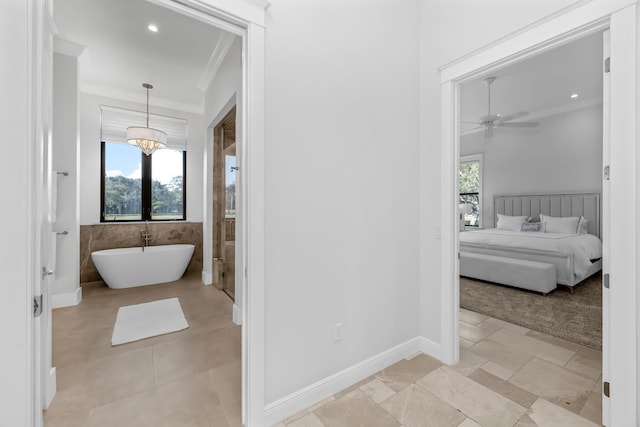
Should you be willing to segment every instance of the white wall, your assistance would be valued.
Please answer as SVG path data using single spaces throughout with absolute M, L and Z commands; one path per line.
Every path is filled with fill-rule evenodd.
M 564 192 L 602 192 L 602 105 L 590 107 L 544 118 L 535 119 L 540 123 L 539 127 L 531 129 L 521 129 L 499 128 L 494 130 L 492 137 L 485 139 L 483 131 L 461 137 L 460 155 L 483 154 L 483 176 L 482 211 L 484 227 L 492 227 L 494 223 L 494 195 L 509 194 Z
M 206 92 L 204 96 L 205 110 L 204 117 L 205 126 L 211 127 L 216 125 L 223 117 L 218 117 L 220 113 L 228 102 L 235 96 L 237 102 L 241 102 L 242 78 L 242 37 L 236 36 L 213 80 Z
M 266 403 L 271 402 L 419 335 L 418 277 L 418 66 L 418 1 L 370 0 L 303 2 L 296 0 L 273 0 L 267 12 L 266 54 L 266 103 L 265 216 L 266 236 L 265 333 Z M 340 322 L 344 328 L 344 341 L 333 342 L 334 324 Z
M 100 152 L 101 148 L 100 133 L 100 106 L 105 105 L 143 111 L 147 110 L 144 103 L 134 103 L 90 94 L 80 93 L 80 225 L 96 224 L 100 222 Z M 203 127 L 203 116 L 164 108 L 150 104 L 150 112 L 184 119 L 188 119 L 187 166 L 187 221 L 202 222 L 203 166 L 202 157 L 204 138 Z M 142 92 L 141 98 L 145 97 Z
M 212 212 L 213 204 L 213 129 L 233 106 L 237 102 L 236 127 L 236 140 L 240 141 L 242 137 L 242 125 L 240 112 L 242 108 L 242 41 L 241 37 L 236 37 L 209 87 L 204 95 L 205 111 L 204 117 L 205 135 L 203 171 L 204 175 L 204 191 L 203 198 L 204 202 L 203 247 L 203 281 L 207 284 L 212 284 L 212 252 L 213 234 L 212 230 L 213 216 Z M 237 279 L 235 291 L 235 303 L 238 308 L 242 308 L 243 290 Z M 242 229 L 236 226 L 236 254 L 241 253 L 242 237 Z M 237 154 L 239 159 L 241 148 L 238 144 L 239 150 Z M 242 276 L 236 272 L 236 279 Z M 236 259 L 236 266 L 240 265 Z
M 441 188 L 440 147 L 440 78 L 437 68 L 443 65 L 568 5 L 577 0 L 549 0 L 527 1 L 499 0 L 486 1 L 462 0 L 420 0 L 420 190 L 420 269 L 421 333 L 425 338 L 440 343 L 441 314 L 440 307 L 440 244 L 439 237 Z
M 33 190 L 30 173 L 33 168 L 33 141 L 30 137 L 30 125 L 28 121 L 29 81 L 29 56 L 28 41 L 29 29 L 28 10 L 30 2 L 22 0 L 0 1 L 0 50 L 3 55 L 3 65 L 0 70 L 0 121 L 2 125 L 5 151 L 0 158 L 0 176 L 3 182 L 11 184 L 3 186 L 3 207 L 0 211 L 0 220 L 3 225 L 3 241 L 7 243 L 0 246 L 0 270 L 2 274 L 2 297 L 0 301 L 0 339 L 3 344 L 0 368 L 0 426 L 21 426 L 30 424 L 29 403 L 31 398 L 27 381 L 30 363 L 29 356 L 29 317 L 33 303 L 27 299 L 28 291 L 33 285 L 31 278 L 34 267 L 32 233 L 31 228 L 34 222 L 34 214 L 31 210 L 32 194 Z
M 78 218 L 79 214 L 78 193 L 78 88 L 77 57 L 54 53 L 53 58 L 53 116 L 52 139 L 52 167 L 54 171 L 61 171 L 68 172 L 68 176 L 58 175 L 57 208 L 56 220 L 53 226 L 54 231 L 59 232 L 68 231 L 68 235 L 58 235 L 56 242 L 57 253 L 55 271 L 54 295 L 69 294 L 75 297 L 74 293 L 79 286 L 79 227 Z

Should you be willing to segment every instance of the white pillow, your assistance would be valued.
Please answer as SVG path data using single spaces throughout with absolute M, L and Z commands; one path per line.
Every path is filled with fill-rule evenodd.
M 541 214 L 540 215 L 540 219 L 545 233 L 578 234 L 578 224 L 580 220 L 580 217 L 553 217 Z
M 586 217 L 581 216 L 578 225 L 578 234 L 588 234 L 588 219 L 584 218 Z
M 509 216 L 500 214 L 496 214 L 498 218 L 496 226 L 497 229 L 515 231 L 520 231 L 522 224 L 528 221 L 529 216 Z

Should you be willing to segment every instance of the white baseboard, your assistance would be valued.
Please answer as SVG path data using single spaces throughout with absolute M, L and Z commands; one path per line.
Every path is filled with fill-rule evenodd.
M 435 344 L 421 337 L 416 337 L 337 373 L 319 381 L 289 395 L 270 403 L 265 406 L 265 417 L 266 425 L 273 425 L 304 409 L 313 405 L 395 363 L 405 358 L 421 351 L 423 347 L 435 352 Z
M 242 310 L 235 304 L 234 303 L 233 308 L 232 321 L 237 325 L 242 325 Z
M 213 281 L 213 277 L 212 273 L 202 271 L 202 281 L 204 284 L 205 285 L 212 285 Z
M 52 307 L 53 309 L 72 306 L 79 305 L 82 300 L 82 288 L 78 287 L 75 291 L 65 293 L 55 294 L 52 295 Z
M 52 401 L 55 396 L 57 388 L 56 371 L 56 367 L 52 367 L 49 374 L 48 378 L 46 380 L 45 400 L 44 405 L 45 405 L 44 409 L 47 409 L 50 405 Z
M 442 360 L 441 353 L 441 345 L 426 338 L 422 337 L 417 337 L 420 341 L 420 350 L 421 352 L 439 360 Z

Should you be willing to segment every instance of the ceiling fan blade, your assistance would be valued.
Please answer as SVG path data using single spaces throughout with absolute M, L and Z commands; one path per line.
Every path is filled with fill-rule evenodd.
M 460 123 L 470 124 L 479 125 L 481 124 L 481 122 L 475 121 L 467 121 L 461 120 Z
M 506 122 L 525 116 L 529 114 L 529 113 L 525 111 L 521 111 L 516 113 L 515 113 L 505 116 L 500 117 L 498 120 L 500 122 Z
M 485 126 L 477 126 L 473 127 L 464 129 L 460 129 L 460 135 L 465 135 L 469 134 L 474 133 L 480 130 L 485 129 Z
M 537 122 L 508 122 L 506 123 L 502 122 L 498 122 L 500 123 L 496 123 L 496 126 L 502 127 L 523 128 L 529 128 L 536 127 L 540 124 Z

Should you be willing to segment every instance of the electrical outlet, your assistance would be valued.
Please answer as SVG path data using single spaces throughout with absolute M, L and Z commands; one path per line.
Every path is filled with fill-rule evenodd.
M 334 340 L 335 342 L 339 342 L 342 341 L 343 337 L 343 327 L 342 323 L 336 323 L 334 326 Z

